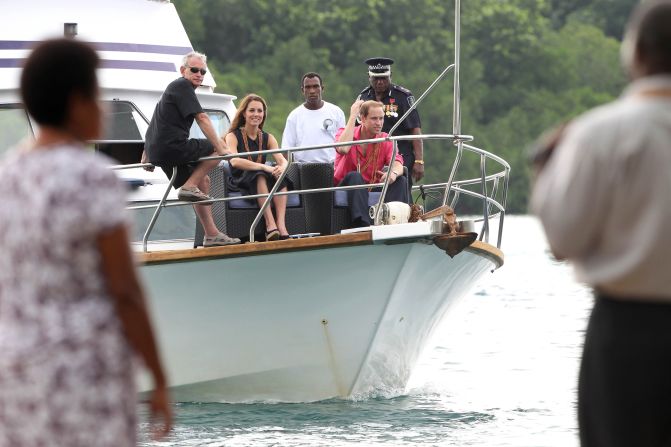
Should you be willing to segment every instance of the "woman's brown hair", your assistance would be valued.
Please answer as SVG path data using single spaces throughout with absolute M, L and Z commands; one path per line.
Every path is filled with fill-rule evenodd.
M 240 104 L 232 121 L 229 129 L 227 133 L 230 133 L 237 129 L 245 126 L 246 122 L 244 114 L 249 105 L 253 101 L 257 101 L 262 103 L 263 107 L 264 115 L 261 123 L 258 128 L 263 129 L 263 126 L 267 117 L 267 105 L 264 99 L 258 95 L 253 93 L 250 93 L 243 98 Z

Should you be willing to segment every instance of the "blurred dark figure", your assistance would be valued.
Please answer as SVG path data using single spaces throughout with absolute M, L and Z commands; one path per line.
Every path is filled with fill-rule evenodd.
M 669 254 L 671 250 L 671 111 L 671 0 L 643 2 L 630 18 L 622 48 L 622 59 L 632 81 L 620 99 L 587 113 L 568 125 L 551 157 L 537 178 L 531 201 L 531 209 L 541 217 L 553 253 L 574 263 L 578 279 L 594 287 L 595 303 L 588 325 L 579 379 L 578 409 L 581 444 L 586 447 L 671 446 L 671 413 L 668 408 L 671 397 L 671 281 Z
M 529 153 L 529 157 L 533 170 L 534 176 L 537 176 L 543 169 L 552 156 L 556 148 L 560 142 L 568 123 L 568 122 L 561 124 L 546 131 L 538 138 L 530 148 Z
M 86 149 L 85 141 L 100 138 L 102 113 L 98 101 L 98 88 L 95 71 L 99 60 L 93 49 L 75 40 L 45 41 L 37 46 L 25 63 L 21 77 L 21 94 L 27 111 L 40 126 L 34 142 L 19 149 L 9 151 L 0 164 L 0 173 L 5 183 L 0 216 L 0 415 L 0 446 L 115 447 L 136 445 L 136 392 L 134 384 L 133 356 L 137 353 L 153 376 L 155 388 L 151 396 L 151 412 L 164 420 L 155 435 L 160 436 L 169 432 L 172 419 L 164 375 L 145 303 L 145 298 L 137 277 L 128 240 L 125 210 L 126 189 L 109 168 L 110 161 Z

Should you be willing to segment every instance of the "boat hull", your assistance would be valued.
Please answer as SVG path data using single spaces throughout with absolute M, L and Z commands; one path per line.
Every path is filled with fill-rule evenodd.
M 146 264 L 141 269 L 151 300 L 151 307 L 169 377 L 173 399 L 177 401 L 223 402 L 268 401 L 302 402 L 370 394 L 385 390 L 402 390 L 423 347 L 445 312 L 484 274 L 498 267 L 497 258 L 482 250 L 468 249 L 453 258 L 428 241 L 347 246 L 231 257 L 210 258 Z

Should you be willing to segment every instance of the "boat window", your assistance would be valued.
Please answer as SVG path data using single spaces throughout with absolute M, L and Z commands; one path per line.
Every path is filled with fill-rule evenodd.
M 225 135 L 228 130 L 230 125 L 230 121 L 227 115 L 223 111 L 217 110 L 205 110 L 212 122 L 217 135 L 221 137 L 221 136 Z M 194 122 L 190 130 L 190 138 L 194 138 L 205 139 L 206 137 L 201 130 L 195 121 Z
M 148 125 L 147 121 L 132 103 L 124 101 L 106 101 L 104 105 L 106 114 L 105 133 L 103 139 L 94 142 L 96 150 L 114 159 L 120 164 L 129 164 L 140 163 L 142 152 L 144 148 L 144 138 Z
M 107 119 L 105 125 L 105 131 L 104 140 L 143 140 L 148 124 L 144 117 L 142 116 L 132 103 L 128 102 L 115 100 L 104 102 Z
M 18 143 L 25 138 L 34 134 L 27 114 L 21 106 L 15 106 L 6 106 L 0 107 L 0 153 L 4 152 Z

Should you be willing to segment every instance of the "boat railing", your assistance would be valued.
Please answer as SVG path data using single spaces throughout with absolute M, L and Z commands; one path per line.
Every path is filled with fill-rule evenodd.
M 483 212 L 482 216 L 483 228 L 479 236 L 481 240 L 489 241 L 489 218 L 499 217 L 499 229 L 496 245 L 500 248 L 507 187 L 510 167 L 502 158 L 481 149 L 462 143 L 474 139 L 469 135 L 427 134 L 422 135 L 388 137 L 364 140 L 357 140 L 357 144 L 373 144 L 391 140 L 393 144 L 393 160 L 398 150 L 397 145 L 398 140 L 420 139 L 425 140 L 451 140 L 452 143 L 480 156 L 481 174 L 479 178 L 454 180 L 454 176 L 458 169 L 461 157 L 455 159 L 448 182 L 413 187 L 413 192 L 423 192 L 433 190 L 441 190 L 444 197 L 452 196 L 451 206 L 455 207 L 461 194 L 475 197 L 483 202 Z M 223 197 L 197 202 L 202 205 L 241 199 L 254 199 L 266 197 L 250 227 L 249 236 L 250 242 L 254 242 L 255 229 L 273 197 L 294 194 L 308 194 L 344 190 L 382 188 L 377 208 L 380 210 L 385 197 L 389 176 L 385 182 L 362 185 L 340 186 L 284 191 L 277 190 L 288 171 L 288 166 L 276 181 L 274 186 L 268 193 L 229 197 Z M 147 244 L 152 231 L 162 209 L 167 207 L 193 205 L 193 202 L 175 201 L 168 202 L 167 198 L 177 175 L 174 167 L 172 175 L 160 200 L 155 204 L 129 206 L 128 210 L 155 209 L 143 236 L 143 251 L 147 252 Z M 261 154 L 270 155 L 277 153 L 289 153 L 317 149 L 352 145 L 351 141 L 330 144 L 278 149 L 240 153 L 217 156 L 203 157 L 198 161 L 213 160 L 227 160 Z M 149 162 L 115 166 L 113 170 L 154 167 Z M 501 169 L 493 174 L 487 175 L 487 160 L 498 163 Z M 479 185 L 479 191 L 473 191 L 466 188 L 472 185 Z
M 480 177 L 468 179 L 455 180 L 451 184 L 447 182 L 419 185 L 413 187 L 413 191 L 418 192 L 424 197 L 436 190 L 442 193 L 446 191 L 453 196 L 448 205 L 453 209 L 457 208 L 461 194 L 472 197 L 481 201 L 483 205 L 481 216 L 473 218 L 473 222 L 481 222 L 482 226 L 478 239 L 489 243 L 489 227 L 490 219 L 498 218 L 499 222 L 496 243 L 497 248 L 501 247 L 502 236 L 510 168 L 509 164 L 499 157 L 476 147 L 463 144 L 463 148 L 480 156 Z M 501 166 L 502 170 L 492 174 L 486 175 L 488 158 L 497 163 Z M 469 189 L 468 186 L 475 186 L 475 189 Z
M 427 191 L 436 190 L 442 191 L 442 205 L 446 205 L 451 194 L 451 207 L 455 208 L 462 195 L 474 197 L 482 202 L 482 228 L 479 234 L 479 239 L 489 243 L 489 225 L 491 217 L 498 217 L 499 221 L 496 247 L 501 248 L 502 234 L 510 167 L 503 159 L 482 149 L 466 144 L 474 139 L 469 135 L 462 135 L 461 128 L 460 85 L 460 0 L 455 0 L 455 46 L 454 63 L 447 66 L 390 130 L 387 137 L 357 141 L 357 144 L 373 144 L 389 141 L 393 143 L 392 161 L 398 152 L 398 140 L 417 140 L 448 139 L 456 146 L 456 153 L 447 182 L 413 187 L 413 191 L 423 194 Z M 398 127 L 451 70 L 454 76 L 453 95 L 453 123 L 452 134 L 394 136 L 394 132 Z M 248 199 L 265 198 L 249 230 L 249 240 L 253 243 L 256 226 L 275 196 L 294 194 L 307 194 L 341 190 L 372 188 L 381 187 L 381 192 L 374 218 L 374 224 L 380 224 L 380 215 L 389 184 L 390 176 L 385 176 L 385 182 L 372 184 L 284 191 L 277 192 L 289 169 L 285 169 L 267 194 L 261 194 L 231 197 L 215 198 L 197 203 L 208 204 L 244 198 Z M 155 208 L 143 238 L 143 250 L 147 252 L 147 242 L 153 228 L 162 208 L 169 206 L 178 206 L 191 205 L 190 202 L 166 202 L 176 176 L 175 168 L 161 200 L 155 205 L 129 207 L 133 209 Z M 219 156 L 205 157 L 199 160 L 229 160 L 235 158 L 261 154 L 290 153 L 300 151 L 352 145 L 352 141 L 330 144 L 269 150 Z M 479 155 L 480 174 L 478 178 L 457 180 L 458 173 L 462 173 L 462 158 L 465 151 Z M 152 164 L 136 164 L 123 166 L 118 168 L 148 167 Z M 488 174 L 492 163 L 496 163 L 495 174 Z

